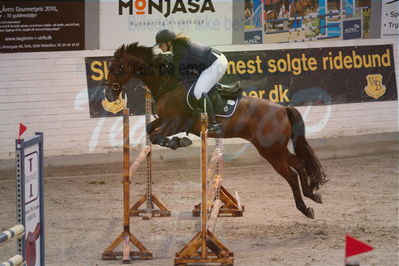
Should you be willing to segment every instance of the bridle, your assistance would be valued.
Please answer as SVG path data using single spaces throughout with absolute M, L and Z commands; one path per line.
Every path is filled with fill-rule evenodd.
M 118 83 L 112 83 L 111 87 L 113 91 L 117 91 L 121 89 L 122 87 L 122 90 L 126 89 L 126 84 L 121 85 Z
M 121 91 L 126 89 L 126 84 L 122 84 L 122 85 L 119 83 L 115 82 L 111 84 L 111 87 L 113 91 L 117 91 L 121 89 Z M 131 76 L 131 78 L 136 77 L 140 74 L 146 69 L 144 68 L 142 68 L 138 70 Z M 155 59 L 148 65 L 149 67 L 155 60 Z M 122 62 L 119 60 L 118 58 L 118 62 Z
M 122 93 L 123 91 L 127 89 L 127 84 L 121 84 L 117 82 L 113 82 L 110 87 L 115 92 L 119 92 L 118 94 Z M 131 78 L 133 78 L 138 76 L 147 68 L 143 67 L 145 68 L 141 68 L 132 74 Z M 144 85 L 140 85 L 139 87 L 144 90 L 148 92 L 151 96 L 152 94 L 152 93 L 148 86 Z M 155 101 L 153 97 L 151 98 L 153 99 L 151 103 L 152 107 L 151 109 L 154 110 Z M 118 63 L 122 64 L 122 63 L 120 59 L 116 59 Z M 153 111 L 152 114 L 156 119 L 158 118 Z M 109 82 L 105 83 L 108 85 L 111 83 Z M 152 64 L 148 65 L 149 66 Z
M 154 93 L 150 90 L 148 86 L 144 85 L 139 86 L 146 91 L 149 92 L 152 97 L 152 110 L 155 110 L 155 105 L 157 100 L 162 96 L 180 85 L 181 82 L 180 82 L 174 86 L 169 87 L 165 87 L 167 84 L 170 78 L 171 77 L 167 76 L 163 79 L 161 79 L 159 86 L 159 91 L 154 96 Z M 152 66 L 158 59 L 156 56 L 146 67 L 141 68 L 132 74 L 131 78 L 136 77 L 143 73 L 147 68 Z M 118 91 L 120 90 L 121 92 L 127 88 L 125 83 L 121 85 L 121 84 L 117 82 L 111 83 L 111 87 L 113 91 Z M 120 64 L 121 63 L 121 59 L 115 59 L 118 60 Z M 154 117 L 157 118 L 156 114 L 153 112 Z
M 156 57 L 145 67 L 141 68 L 132 74 L 131 78 L 132 78 L 136 77 L 142 73 L 149 67 L 158 60 L 158 57 Z M 167 76 L 165 79 L 160 82 L 159 91 L 161 92 L 154 96 L 153 94 L 153 96 L 154 101 L 155 100 L 165 93 L 162 89 L 167 82 L 169 78 Z M 111 87 L 113 91 L 117 91 L 121 90 L 122 91 L 126 89 L 126 84 L 122 84 L 115 82 L 111 84 Z M 140 86 L 142 87 L 148 91 L 149 91 L 152 96 L 153 93 L 149 89 L 147 86 Z M 119 59 L 115 59 L 120 63 L 121 63 L 121 60 Z M 166 93 L 168 91 L 167 89 Z
M 113 91 L 117 91 L 121 89 L 122 90 L 126 89 L 126 84 L 121 84 L 123 85 L 119 84 L 121 83 L 115 82 L 111 84 L 111 87 Z M 144 71 L 141 69 L 137 71 L 132 75 L 132 77 L 136 77 L 137 76 L 142 72 Z

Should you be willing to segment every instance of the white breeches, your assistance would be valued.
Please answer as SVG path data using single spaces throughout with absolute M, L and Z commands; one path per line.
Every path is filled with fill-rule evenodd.
M 211 90 L 216 83 L 222 78 L 226 71 L 227 70 L 228 62 L 226 58 L 223 54 L 219 55 L 214 53 L 214 54 L 217 58 L 212 64 L 211 66 L 203 71 L 199 77 L 194 88 L 194 96 L 195 96 L 197 100 L 199 100 L 204 92 L 207 93 Z

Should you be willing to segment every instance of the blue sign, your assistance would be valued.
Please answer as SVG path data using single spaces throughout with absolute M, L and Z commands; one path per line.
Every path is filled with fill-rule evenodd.
M 261 30 L 257 30 L 247 31 L 245 33 L 245 44 L 262 44 L 262 30 L 260 29 Z
M 328 28 L 327 29 L 327 36 L 330 37 L 340 37 L 341 33 L 341 30 L 340 23 L 335 23 L 337 22 L 332 23 L 328 22 L 330 23 L 327 23 Z
M 356 18 L 354 19 L 348 19 L 343 21 L 343 40 L 355 39 L 359 39 L 362 38 L 362 22 L 360 18 Z

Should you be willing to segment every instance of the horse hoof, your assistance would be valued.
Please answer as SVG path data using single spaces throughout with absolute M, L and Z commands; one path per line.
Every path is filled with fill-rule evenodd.
M 315 194 L 314 192 L 314 196 L 313 200 L 317 203 L 322 204 L 323 202 L 322 197 L 320 193 L 316 192 Z
M 314 211 L 313 209 L 309 207 L 308 209 L 307 207 L 306 214 L 305 213 L 306 217 L 311 218 L 309 219 L 313 219 L 315 218 Z
M 179 142 L 174 140 L 170 140 L 165 146 L 173 150 L 176 150 L 179 146 Z
M 184 137 L 180 139 L 179 144 L 180 147 L 186 147 L 192 145 L 192 141 L 188 138 L 186 137 Z

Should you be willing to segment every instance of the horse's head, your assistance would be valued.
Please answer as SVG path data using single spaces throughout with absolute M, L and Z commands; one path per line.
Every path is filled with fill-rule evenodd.
M 114 54 L 114 58 L 110 62 L 109 70 L 106 83 L 105 96 L 109 101 L 113 101 L 117 99 L 120 94 L 126 87 L 127 82 L 133 77 L 138 77 L 143 75 L 148 74 L 149 66 L 153 59 L 152 49 L 149 47 L 138 46 L 137 42 L 127 45 L 123 45 L 116 50 Z

